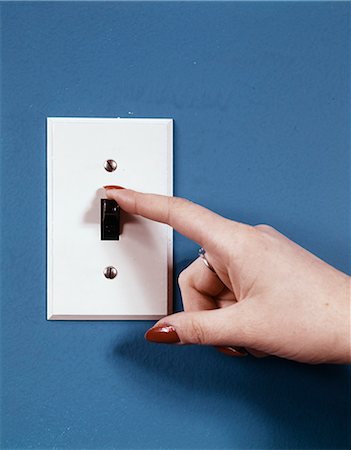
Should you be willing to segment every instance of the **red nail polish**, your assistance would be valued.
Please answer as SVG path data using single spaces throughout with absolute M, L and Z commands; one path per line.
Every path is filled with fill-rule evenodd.
M 171 344 L 180 342 L 179 337 L 174 327 L 169 325 L 160 325 L 150 329 L 146 332 L 145 337 L 148 341 L 152 342 L 161 343 Z
M 108 190 L 113 189 L 125 189 L 124 187 L 116 185 L 106 185 L 108 186 L 104 186 L 103 185 L 104 189 Z
M 247 355 L 248 354 L 245 349 L 241 347 L 221 346 L 217 346 L 216 349 L 220 352 L 229 356 L 236 357 L 242 357 Z

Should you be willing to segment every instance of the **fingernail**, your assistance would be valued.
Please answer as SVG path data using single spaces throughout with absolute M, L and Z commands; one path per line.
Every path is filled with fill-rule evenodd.
M 238 357 L 242 357 L 247 355 L 248 354 L 245 349 L 241 347 L 221 346 L 217 346 L 216 349 L 220 352 L 229 356 Z
M 165 325 L 160 325 L 150 329 L 145 333 L 145 337 L 148 341 L 152 342 L 161 343 L 171 344 L 180 342 L 178 334 L 173 326 Z
M 113 189 L 125 189 L 124 187 L 116 185 L 106 185 L 108 186 L 104 186 L 103 185 L 104 189 L 108 190 Z

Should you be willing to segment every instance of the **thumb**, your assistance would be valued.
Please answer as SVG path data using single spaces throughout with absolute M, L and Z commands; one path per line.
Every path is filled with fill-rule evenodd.
M 190 312 L 181 312 L 163 318 L 150 329 L 146 332 L 145 337 L 148 341 L 162 343 L 196 344 L 222 346 L 244 346 L 248 345 L 240 318 L 242 315 L 238 304 L 236 304 L 225 308 Z

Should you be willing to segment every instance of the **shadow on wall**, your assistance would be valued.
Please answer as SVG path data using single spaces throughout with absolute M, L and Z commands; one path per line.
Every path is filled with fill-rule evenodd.
M 306 366 L 288 361 L 282 361 L 277 358 L 268 358 L 264 360 L 257 360 L 252 357 L 237 359 L 223 356 L 207 348 L 177 348 L 171 353 L 161 346 L 156 344 L 142 343 L 140 338 L 131 338 L 119 343 L 112 350 L 108 358 L 118 365 L 118 359 L 122 357 L 128 359 L 131 364 L 136 366 L 136 370 L 140 370 L 158 380 L 169 383 L 172 390 L 198 391 L 205 398 L 216 396 L 219 402 L 238 404 L 238 400 L 255 404 L 255 410 L 259 411 L 264 426 L 269 425 L 283 435 L 285 443 L 295 443 L 297 448 L 338 448 L 338 441 L 344 449 L 347 438 L 347 428 L 342 436 L 335 429 L 335 418 L 345 416 L 345 403 L 330 396 L 330 389 L 340 390 L 340 384 L 347 384 L 347 368 L 338 366 Z M 231 416 L 223 415 L 222 420 L 228 420 L 228 431 L 236 417 L 234 412 Z M 321 410 L 330 410 L 330 417 L 323 421 L 318 413 Z M 251 443 L 255 438 L 251 435 L 248 439 L 248 448 L 258 448 Z M 325 440 L 325 436 L 334 436 L 334 440 L 330 444 Z M 231 436 L 233 448 L 238 448 L 236 444 L 236 436 Z M 266 435 L 276 436 L 277 432 L 268 429 Z M 319 423 L 315 420 L 314 415 L 318 415 Z M 152 353 L 149 345 L 155 345 Z M 206 373 L 205 377 L 201 372 L 203 367 Z M 198 371 L 194 372 L 195 360 Z M 213 416 L 218 415 L 218 411 L 214 411 Z M 271 445 L 266 448 L 278 448 Z M 151 352 L 154 357 L 150 357 Z M 268 417 L 268 421 L 263 419 Z
M 282 448 L 282 438 L 291 448 L 292 442 L 296 448 L 343 448 L 348 440 L 347 420 L 348 414 L 348 369 L 344 366 L 329 365 L 311 366 L 277 358 L 256 359 L 251 356 L 237 359 L 223 356 L 214 349 L 194 346 L 172 347 L 149 343 L 139 337 L 128 337 L 111 346 L 108 353 L 108 359 L 119 370 L 118 360 L 124 359 L 136 370 L 148 375 L 151 383 L 156 385 L 159 390 L 164 382 L 170 391 L 188 396 L 189 392 L 196 393 L 205 399 L 217 399 L 219 403 L 226 405 L 231 414 L 223 414 L 223 411 L 210 411 L 213 418 L 220 415 L 221 419 L 229 421 L 225 425 L 232 440 L 233 448 L 237 448 L 235 423 L 236 415 L 241 413 L 237 406 L 244 403 L 252 406 L 263 426 L 267 428 L 265 435 L 277 441 L 270 444 L 269 448 Z M 255 436 L 249 435 L 246 448 L 258 448 L 261 444 L 255 441 Z M 345 386 L 344 396 L 340 396 L 341 386 Z M 190 261 L 182 261 L 181 267 L 186 266 Z M 330 394 L 331 390 L 339 393 L 337 397 Z M 345 420 L 336 422 L 335 418 L 341 417 Z M 145 385 L 139 386 L 135 389 L 145 389 Z M 195 363 L 198 370 L 194 370 Z

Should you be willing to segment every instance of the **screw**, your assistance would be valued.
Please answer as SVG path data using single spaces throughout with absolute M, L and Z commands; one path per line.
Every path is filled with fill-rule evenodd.
M 113 159 L 109 159 L 104 162 L 104 167 L 106 171 L 111 172 L 115 171 L 117 167 L 117 165 L 116 161 L 112 160 Z
M 108 279 L 113 279 L 117 276 L 117 272 L 116 268 L 112 266 L 109 266 L 105 268 L 103 274 L 104 272 L 104 276 Z

